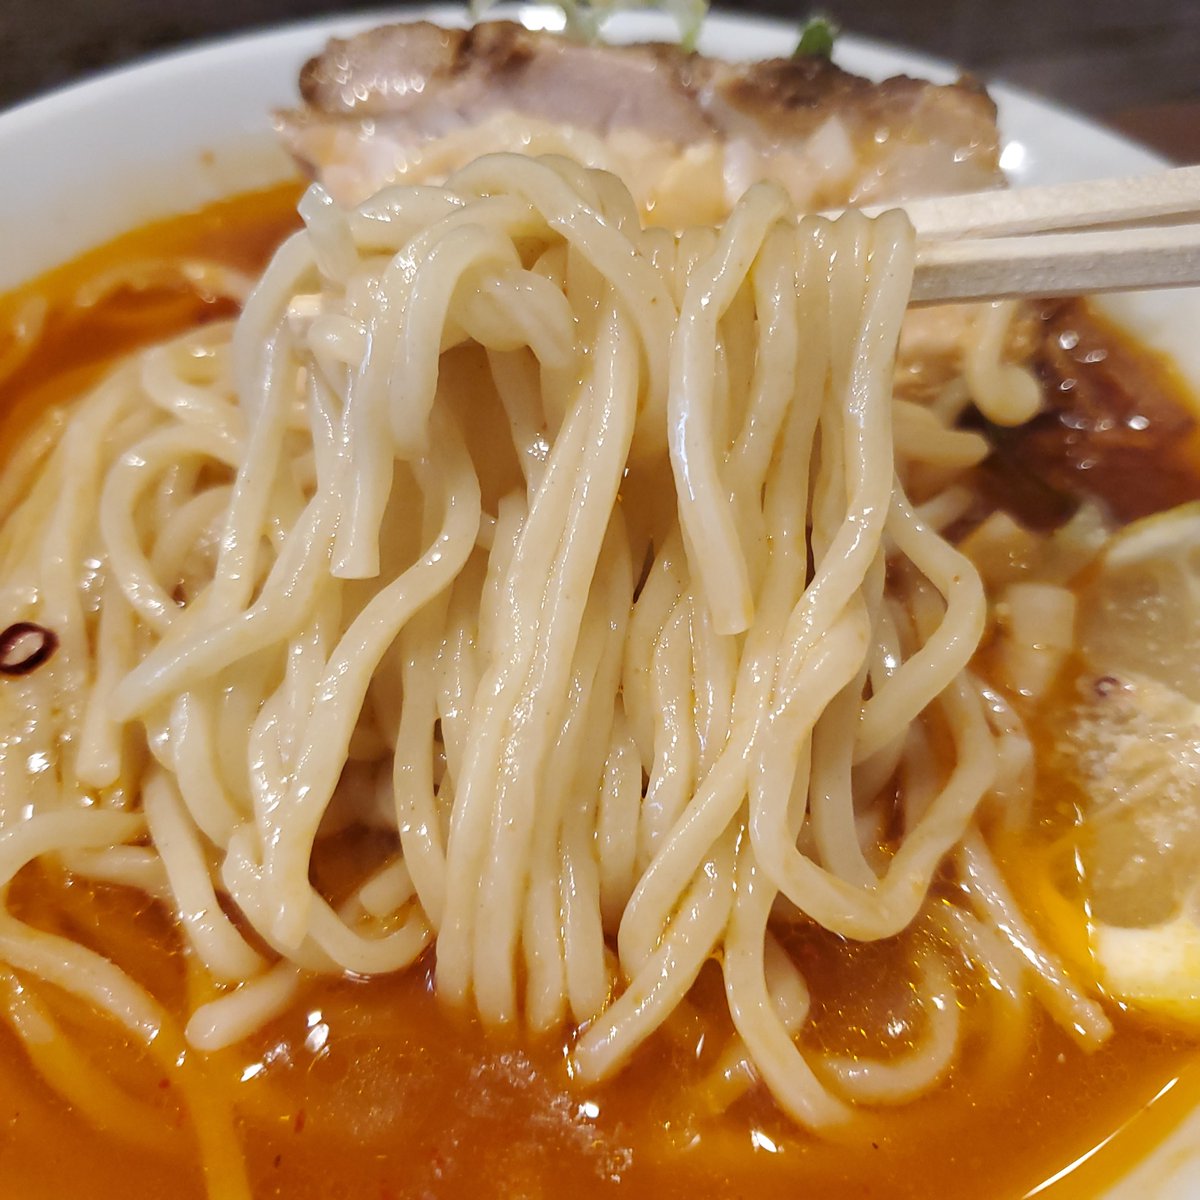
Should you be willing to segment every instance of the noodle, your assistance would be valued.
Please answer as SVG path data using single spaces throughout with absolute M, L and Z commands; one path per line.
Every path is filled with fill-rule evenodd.
M 735 1033 L 706 1086 L 720 1109 L 758 1078 L 799 1125 L 845 1137 L 860 1105 L 903 1104 L 952 1071 L 962 1038 L 955 964 L 972 963 L 994 981 L 1017 1024 L 1028 1019 L 1024 976 L 1053 1016 L 1090 1044 L 1108 1032 L 1103 1014 L 1036 938 L 991 864 L 975 815 L 989 790 L 1019 791 L 1029 742 L 968 667 L 986 627 L 980 572 L 940 534 L 970 503 L 952 479 L 987 452 L 980 435 L 951 428 L 956 412 L 893 397 L 891 373 L 913 273 L 913 232 L 902 214 L 800 219 L 775 185 L 752 187 L 721 230 L 646 231 L 617 179 L 561 159 L 490 155 L 434 187 L 394 187 L 349 213 L 312 188 L 300 207 L 308 227 L 282 246 L 235 326 L 211 325 L 130 359 L 36 442 L 0 528 L 0 617 L 55 630 L 58 653 L 0 693 L 0 884 L 39 858 L 164 899 L 177 916 L 196 977 L 186 1070 L 281 1013 L 312 974 L 397 972 L 436 945 L 438 993 L 492 1024 L 575 1030 L 571 1067 L 585 1081 L 611 1076 L 680 1008 L 706 961 L 718 960 Z M 941 865 L 952 858 L 967 892 L 918 961 L 913 986 L 919 1037 L 907 1057 L 852 1060 L 805 1047 L 808 987 L 777 934 L 804 921 L 857 941 L 890 938 L 920 920 Z M 7 1019 L 32 1049 L 46 1044 L 50 1022 L 20 981 L 49 982 L 102 1008 L 162 1057 L 177 1043 L 152 997 L 104 958 L 3 915 L 0 932 Z M 999 357 L 1011 309 L 986 310 L 966 384 L 992 419 L 1025 420 L 1028 396 Z M 192 1103 L 213 1195 L 244 1195 L 228 1116 Z M 383 837 L 344 892 L 322 893 L 312 869 L 330 838 L 362 825 Z M 70 1087 L 67 1061 L 38 1049 L 33 1059 L 52 1085 Z M 53 765 L 32 784 L 20 765 L 34 752 Z M 910 501 L 906 480 L 943 478 Z M 203 277 L 236 293 L 239 279 Z

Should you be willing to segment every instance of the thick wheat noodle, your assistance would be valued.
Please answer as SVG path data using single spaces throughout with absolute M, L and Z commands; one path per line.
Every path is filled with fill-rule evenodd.
M 917 989 L 926 1018 L 926 1027 L 920 1040 L 905 1054 L 889 1060 L 873 1059 L 867 1056 L 825 1055 L 820 1066 L 841 1092 L 850 1099 L 860 1103 L 899 1104 L 931 1090 L 951 1069 L 959 1044 L 961 1028 L 960 999 L 948 971 L 935 951 L 930 951 L 918 963 L 920 979 Z
M 577 1028 L 572 1068 L 585 1081 L 612 1075 L 679 1009 L 706 961 L 719 960 L 736 1035 L 711 1079 L 723 1105 L 759 1078 L 798 1124 L 840 1136 L 854 1127 L 856 1104 L 898 1104 L 935 1086 L 954 1063 L 961 1035 L 953 974 L 935 949 L 913 967 L 915 1047 L 897 1061 L 855 1063 L 807 1048 L 808 983 L 775 934 L 800 919 L 856 940 L 892 937 L 918 919 L 937 871 L 952 858 L 964 873 L 970 903 L 943 925 L 947 941 L 1009 994 L 1012 1022 L 1026 1022 L 1009 942 L 1031 961 L 1041 1003 L 1090 1043 L 1107 1032 L 1102 1013 L 1035 939 L 995 871 L 973 818 L 1020 723 L 993 732 L 968 664 L 984 631 L 985 599 L 976 569 L 937 532 L 965 503 L 953 473 L 979 460 L 981 440 L 891 392 L 891 370 L 912 276 L 913 232 L 902 215 L 799 218 L 774 186 L 752 188 L 723 229 L 645 230 L 619 181 L 563 160 L 498 155 L 476 161 L 438 188 L 392 188 L 347 214 L 316 188 L 300 206 L 308 228 L 284 243 L 236 322 L 191 333 L 131 360 L 18 451 L 24 496 L 6 490 L 0 538 L 0 619 L 44 622 L 59 635 L 59 652 L 35 674 L 5 682 L 0 721 L 21 725 L 58 768 L 31 779 L 0 758 L 0 885 L 33 860 L 144 891 L 176 910 L 192 967 L 189 1043 L 211 1052 L 251 1034 L 295 1000 L 309 975 L 400 971 L 436 943 L 438 992 L 495 1024 Z M 49 1029 L 36 986 L 60 986 L 117 1020 L 160 1058 L 182 1045 L 162 1007 L 109 962 L 0 913 L 8 1022 L 30 1043 Z M 203 1059 L 188 1055 L 185 1094 L 216 1197 L 246 1194 L 230 1113 L 199 1084 Z M 359 822 L 392 838 L 336 907 L 310 881 L 322 839 Z M 1011 313 L 997 309 L 969 369 L 992 414 L 1020 414 L 999 350 Z M 952 481 L 913 507 L 902 482 L 923 463 Z M 45 1078 L 68 1091 L 66 1059 L 33 1056 Z
M 160 1068 L 173 1073 L 181 1087 L 194 1124 L 210 1193 L 235 1200 L 250 1196 L 234 1134 L 232 1114 L 214 1102 L 201 1077 L 205 1068 L 192 1057 L 182 1054 L 183 1042 L 160 1004 L 111 962 L 82 946 L 23 924 L 7 913 L 0 914 L 0 955 L 11 968 L 51 983 L 86 1000 L 121 1024 L 154 1058 Z M 24 865 L 38 857 L 67 848 L 83 849 L 122 844 L 144 829 L 143 818 L 129 813 L 62 811 L 39 814 L 0 835 L 0 888 L 6 897 L 12 878 Z
M 0 1013 L 17 1034 L 39 1073 L 94 1128 L 150 1153 L 159 1139 L 159 1114 L 148 1104 L 141 1102 L 120 1088 L 99 1068 L 90 1062 L 76 1043 L 53 1018 L 45 1006 L 10 971 L 0 972 L 0 993 L 4 998 Z

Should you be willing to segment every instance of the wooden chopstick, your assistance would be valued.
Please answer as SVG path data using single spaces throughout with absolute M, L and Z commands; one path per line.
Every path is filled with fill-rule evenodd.
M 914 303 L 927 303 L 1017 297 L 1060 296 L 1100 292 L 1200 285 L 1200 166 L 1171 169 L 1147 176 L 992 191 L 911 201 L 903 206 L 918 234 Z M 890 205 L 862 210 L 875 216 Z
M 1150 175 L 990 191 L 918 200 L 903 205 L 919 236 L 932 238 L 995 237 L 1071 230 L 1104 225 L 1130 225 L 1152 221 L 1200 217 L 1200 165 L 1167 170 Z
M 1200 224 L 1039 234 L 1032 236 L 918 241 L 912 297 L 914 304 L 1024 297 L 1045 297 L 1200 285 Z

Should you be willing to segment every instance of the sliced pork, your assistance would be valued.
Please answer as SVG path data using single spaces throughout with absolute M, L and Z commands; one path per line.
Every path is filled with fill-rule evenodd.
M 302 108 L 278 116 L 283 137 L 298 159 L 344 203 L 357 203 L 391 180 L 434 181 L 487 150 L 561 152 L 620 174 L 655 221 L 667 225 L 721 219 L 750 182 L 769 177 L 782 183 L 801 206 L 820 208 L 978 189 L 1001 183 L 994 106 L 982 88 L 968 81 L 942 87 L 900 75 L 877 84 L 844 71 L 825 59 L 811 56 L 734 65 L 661 44 L 595 47 L 507 22 L 486 22 L 464 31 L 417 22 L 387 26 L 330 45 L 301 71 Z

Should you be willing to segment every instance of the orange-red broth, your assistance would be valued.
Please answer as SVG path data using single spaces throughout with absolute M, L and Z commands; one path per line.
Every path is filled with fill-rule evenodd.
M 562 1046 L 494 1036 L 438 1004 L 428 962 L 396 978 L 322 981 L 260 1035 L 207 1061 L 204 1085 L 234 1109 L 255 1195 L 292 1198 L 546 1196 L 711 1197 L 1018 1197 L 1104 1144 L 1102 1149 L 1052 1187 L 1055 1198 L 1091 1195 L 1154 1144 L 1200 1099 L 1196 1041 L 1110 1008 L 1118 1036 L 1089 1055 L 1041 1016 L 1027 1037 L 964 967 L 966 1043 L 950 1080 L 923 1100 L 874 1116 L 866 1138 L 850 1149 L 797 1132 L 756 1092 L 714 1117 L 703 1080 L 729 1031 L 716 966 L 703 974 L 685 1012 L 615 1082 L 586 1089 L 571 1083 Z M 184 287 L 116 292 L 89 308 L 71 302 L 81 282 L 116 264 L 150 256 L 200 254 L 255 272 L 295 221 L 293 186 L 238 198 L 127 235 L 0 301 L 0 345 L 21 304 L 36 292 L 51 305 L 38 351 L 0 386 L 0 444 L 11 447 L 45 406 L 69 402 L 119 355 L 230 311 Z M 176 1085 L 109 1026 L 51 987 L 37 993 L 98 1064 L 156 1114 L 150 1144 L 134 1146 L 101 1134 L 45 1085 L 7 1024 L 0 1021 L 0 1195 L 26 1200 L 63 1196 L 184 1200 L 203 1195 L 202 1168 Z M 1019 482 L 1027 519 L 1048 519 L 1066 491 L 1119 492 L 1132 452 L 1160 462 L 1194 441 L 1194 430 L 1171 371 L 1074 304 L 1044 313 L 1047 342 L 1039 363 L 1057 408 L 1032 431 L 1027 447 L 1003 446 L 982 482 L 997 494 Z M 66 878 L 37 864 L 17 878 L 13 909 L 38 926 L 68 934 L 108 955 L 182 1016 L 187 988 L 184 950 L 170 917 L 134 893 Z M 790 944 L 814 987 L 813 1042 L 862 1055 L 897 1053 L 915 1033 L 906 1020 L 915 933 L 865 947 L 806 930 Z M 1094 470 L 1097 454 L 1077 454 L 1079 422 L 1070 420 L 1071 393 L 1151 415 L 1141 451 L 1118 446 L 1112 471 Z M 1056 835 L 1073 816 L 1069 793 L 1045 777 L 1035 837 Z M 1200 494 L 1191 452 L 1184 469 L 1175 462 L 1161 506 Z M 1058 466 L 1049 489 L 1013 478 L 1005 462 L 1028 464 L 1039 455 Z M 1090 465 L 1063 476 L 1062 460 Z M 899 1013 L 894 1038 L 879 1032 Z M 1082 345 L 1076 356 L 1053 348 Z

